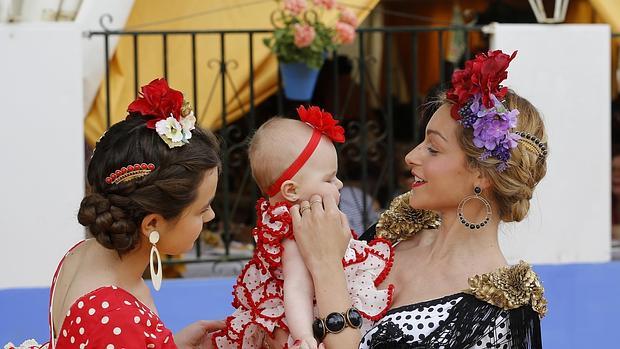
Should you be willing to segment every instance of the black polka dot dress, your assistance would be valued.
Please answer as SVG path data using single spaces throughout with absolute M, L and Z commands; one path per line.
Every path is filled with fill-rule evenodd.
M 522 261 L 515 265 L 500 268 L 490 273 L 475 275 L 468 279 L 469 288 L 462 292 L 436 299 L 402 306 L 390 309 L 383 318 L 371 324 L 365 324 L 364 334 L 359 349 L 463 349 L 475 348 L 522 349 L 542 349 L 541 319 L 547 313 L 547 304 L 542 283 L 530 265 Z M 420 210 L 410 211 L 407 195 L 396 198 L 377 224 L 367 230 L 359 239 L 369 241 L 377 236 L 377 230 L 381 227 L 379 237 L 390 237 L 399 236 L 399 229 L 407 229 L 411 235 L 418 229 L 434 228 L 438 227 L 436 215 Z

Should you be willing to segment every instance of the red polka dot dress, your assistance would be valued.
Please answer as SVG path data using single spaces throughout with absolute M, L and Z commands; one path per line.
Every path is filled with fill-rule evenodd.
M 53 280 L 50 295 L 50 343 L 48 343 L 50 349 L 81 349 L 85 348 L 108 349 L 173 348 L 177 348 L 171 331 L 167 329 L 157 315 L 130 293 L 124 289 L 114 286 L 103 286 L 82 296 L 71 305 L 59 329 L 54 329 L 51 311 L 56 279 L 62 266 L 63 258 L 58 267 Z M 80 244 L 78 244 L 69 251 L 70 252 Z M 54 342 L 54 333 L 56 338 Z
M 100 348 L 104 349 L 139 348 L 177 348 L 174 342 L 172 332 L 164 326 L 159 317 L 127 291 L 114 286 L 108 286 L 100 288 L 81 297 L 72 305 L 65 318 L 61 327 L 57 332 L 56 348 Z
M 226 319 L 226 328 L 215 333 L 212 340 L 216 348 L 223 349 L 239 348 L 256 349 L 263 348 L 263 342 L 266 336 L 272 336 L 276 328 L 280 328 L 288 332 L 284 309 L 282 256 L 283 250 L 282 242 L 286 239 L 293 239 L 292 220 L 287 202 L 273 205 L 263 198 L 257 202 L 257 226 L 252 230 L 256 245 L 253 256 L 239 275 L 233 290 L 233 305 L 236 309 L 234 313 Z M 373 321 L 380 319 L 392 304 L 393 286 L 389 285 L 385 290 L 376 288 L 385 278 L 389 272 L 393 261 L 393 253 L 390 243 L 385 240 L 377 239 L 369 243 L 351 238 L 342 262 L 352 303 L 366 319 Z M 289 335 L 288 343 L 292 344 L 293 340 Z M 367 321 L 368 329 L 372 322 Z

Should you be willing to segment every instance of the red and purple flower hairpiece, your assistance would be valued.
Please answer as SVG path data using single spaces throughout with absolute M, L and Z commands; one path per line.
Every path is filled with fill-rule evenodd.
M 452 86 L 447 93 L 447 98 L 454 103 L 451 110 L 451 116 L 461 123 L 463 127 L 473 130 L 473 142 L 475 146 L 484 150 L 480 157 L 482 161 L 492 156 L 500 162 L 497 166 L 498 171 L 503 171 L 507 168 L 512 149 L 516 147 L 521 137 L 516 133 L 511 131 L 517 126 L 517 117 L 520 112 L 516 109 L 508 110 L 501 101 L 509 90 L 500 84 L 507 78 L 507 68 L 518 52 L 516 51 L 510 56 L 498 50 L 486 53 L 479 54 L 473 59 L 466 61 L 464 69 L 455 71 L 452 77 Z

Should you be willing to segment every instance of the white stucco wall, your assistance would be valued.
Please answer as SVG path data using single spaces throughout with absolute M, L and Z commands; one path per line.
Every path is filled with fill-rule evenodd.
M 604 262 L 610 260 L 611 208 L 611 198 L 610 161 L 611 157 L 610 104 L 611 96 L 610 30 L 608 25 L 504 25 L 492 26 L 492 47 L 506 52 L 519 51 L 517 57 L 511 64 L 506 84 L 533 103 L 543 114 L 549 138 L 548 173 L 535 192 L 529 217 L 522 223 L 505 225 L 500 235 L 503 249 L 510 260 L 524 259 L 534 263 Z
M 84 144 L 83 121 L 104 75 L 104 49 L 102 36 L 90 39 L 83 34 L 89 30 L 102 30 L 98 19 L 107 12 L 115 19 L 109 26 L 114 29 L 123 28 L 133 5 L 133 0 L 84 0 L 75 22 L 31 22 L 0 25 L 0 119 L 6 132 L 0 138 L 0 243 L 4 251 L 0 256 L 0 288 L 39 286 L 49 286 L 54 271 L 59 260 L 72 245 L 84 237 L 84 228 L 78 224 L 76 216 L 84 189 Z M 114 52 L 117 39 L 110 39 L 110 58 Z
M 3 248 L 0 258 L 0 287 L 35 286 L 48 285 L 51 279 L 59 257 L 76 241 L 83 237 L 83 228 L 77 224 L 75 217 L 83 192 L 84 141 L 83 130 L 81 30 L 72 23 L 51 25 L 45 24 L 24 24 L 0 25 L 0 111 L 0 123 L 4 125 L 0 145 L 0 238 Z

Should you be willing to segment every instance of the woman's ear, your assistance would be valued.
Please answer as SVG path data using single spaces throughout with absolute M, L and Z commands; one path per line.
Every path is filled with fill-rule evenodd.
M 481 170 L 476 170 L 475 176 L 475 186 L 479 187 L 484 191 L 488 191 L 491 187 L 491 182 L 487 176 L 483 174 Z
M 295 181 L 291 180 L 287 180 L 280 186 L 280 191 L 285 200 L 292 202 L 295 202 L 299 200 L 298 189 L 297 191 L 298 185 Z
M 140 233 L 145 236 L 148 240 L 149 236 L 152 231 L 158 231 L 160 234 L 167 229 L 165 228 L 166 224 L 166 220 L 159 214 L 152 213 L 145 216 L 142 221 L 140 228 Z

